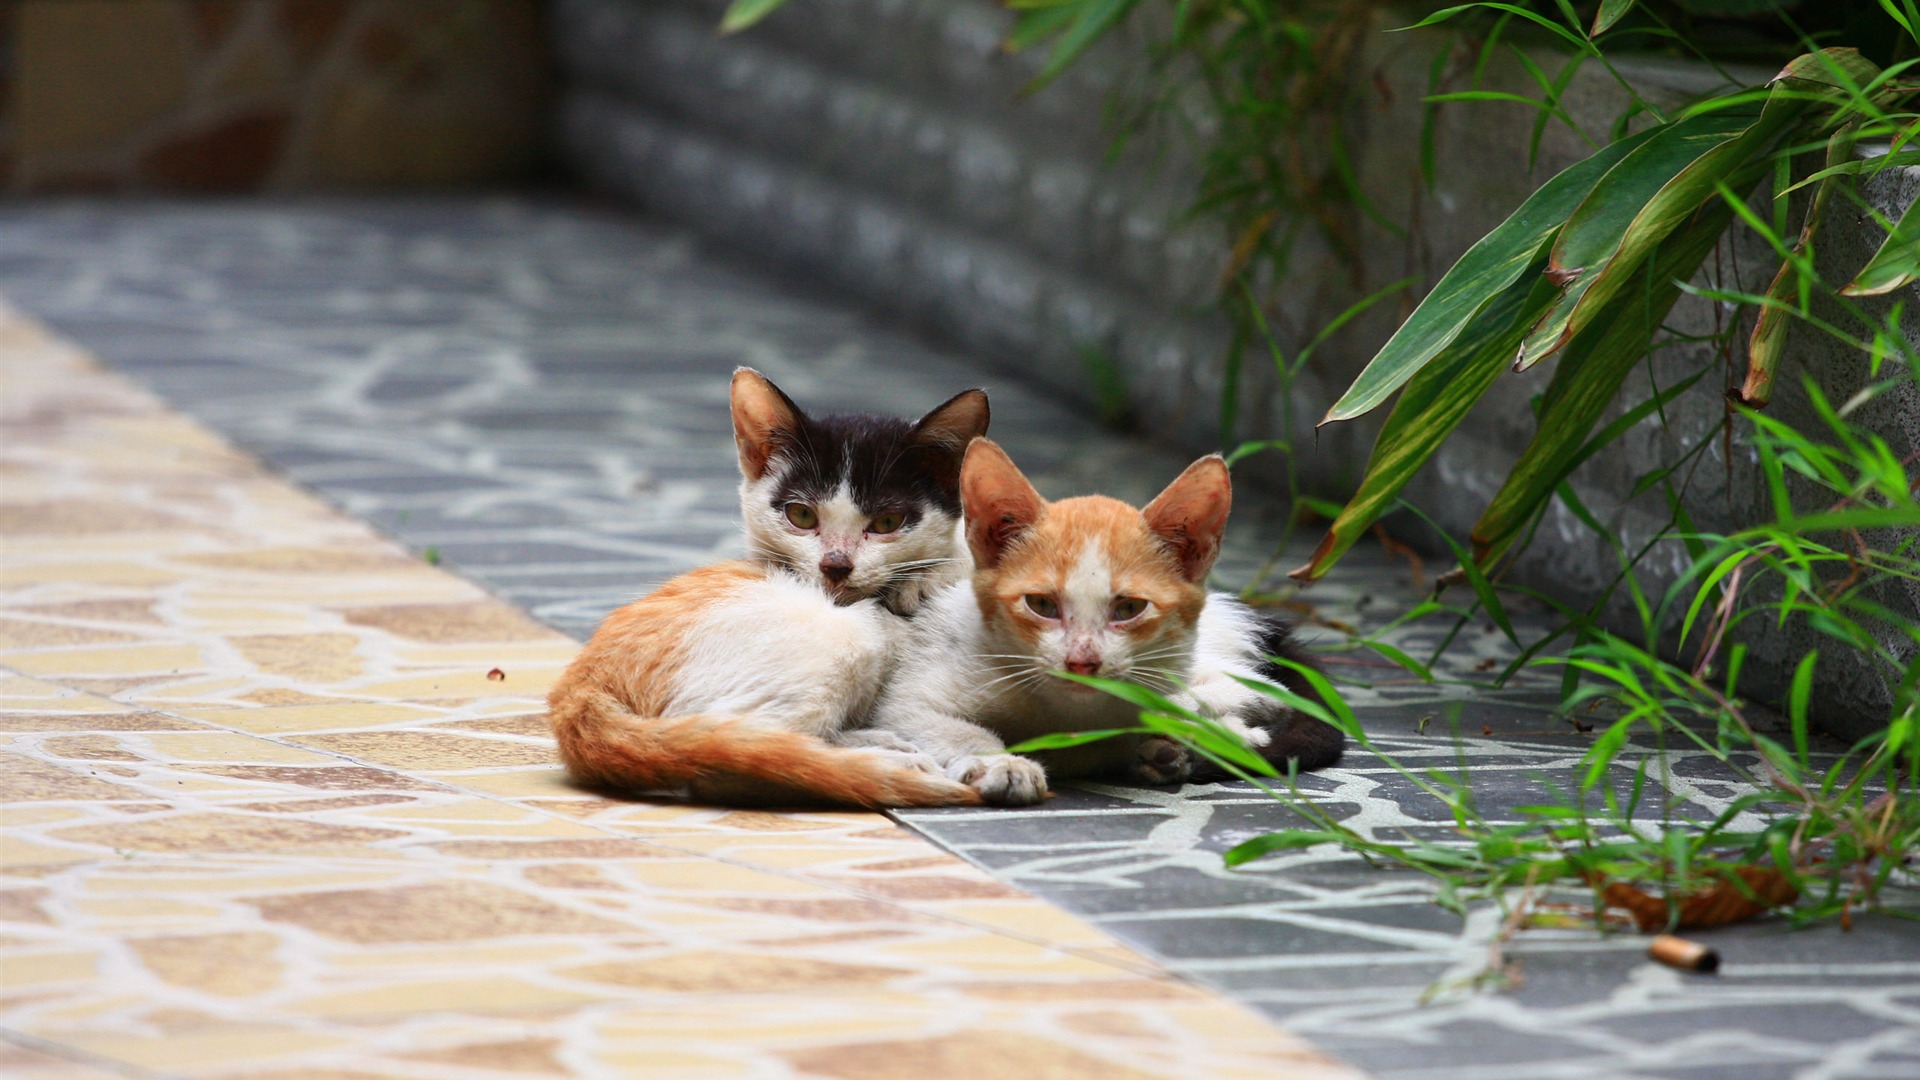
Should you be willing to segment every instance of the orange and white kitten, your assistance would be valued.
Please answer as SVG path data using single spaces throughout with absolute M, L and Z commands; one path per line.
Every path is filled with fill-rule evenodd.
M 960 479 L 967 539 L 976 567 L 971 585 L 956 585 L 932 597 L 908 627 L 897 668 L 881 693 L 871 722 L 933 758 L 950 778 L 971 785 L 990 804 L 1025 805 L 1046 797 L 1047 778 L 1113 774 L 1148 784 L 1185 780 L 1192 770 L 1183 747 L 1161 736 L 1123 736 L 1031 758 L 1007 754 L 1008 745 L 1047 733 L 1135 727 L 1138 707 L 1052 674 L 1057 671 L 1136 681 L 1217 719 L 1269 760 L 1311 770 L 1337 761 L 1344 743 L 1341 732 L 1248 689 L 1233 677 L 1264 678 L 1304 689 L 1296 674 L 1267 665 L 1264 656 L 1290 654 L 1285 632 L 1226 595 L 1208 596 L 1203 583 L 1217 555 L 1232 499 L 1228 469 L 1217 454 L 1193 463 L 1143 510 L 1101 495 L 1046 502 L 996 443 L 978 438 L 967 452 Z
M 549 719 L 570 774 L 583 783 L 625 792 L 681 791 L 706 801 L 745 804 L 827 803 L 873 807 L 978 804 L 977 791 L 943 775 L 936 764 L 893 735 L 854 728 L 868 713 L 890 668 L 892 649 L 926 591 L 964 580 L 971 565 L 960 537 L 959 468 L 965 448 L 989 423 L 986 395 L 976 389 L 957 395 L 916 422 L 862 415 L 810 418 L 764 376 L 743 367 L 733 377 L 731 401 L 752 560 L 725 562 L 686 573 L 609 615 L 549 694 Z

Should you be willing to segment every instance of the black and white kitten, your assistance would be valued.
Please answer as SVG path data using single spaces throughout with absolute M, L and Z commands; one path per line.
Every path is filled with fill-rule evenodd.
M 983 390 L 963 391 L 915 421 L 866 413 L 810 417 L 760 373 L 744 367 L 735 372 L 732 389 L 733 419 L 742 476 L 739 496 L 752 559 L 790 571 L 815 584 L 841 605 L 875 597 L 894 614 L 913 614 L 932 590 L 970 575 L 972 566 L 960 533 L 959 470 L 967 445 L 989 427 L 989 407 Z
M 894 645 L 928 591 L 969 577 L 972 565 L 960 533 L 959 471 L 967 446 L 989 423 L 984 392 L 964 391 L 915 422 L 870 416 L 809 417 L 765 377 L 744 367 L 733 375 L 731 401 L 751 559 L 718 563 L 685 573 L 607 617 L 549 694 L 549 718 L 570 774 L 583 783 L 624 792 L 682 791 L 707 801 L 741 804 L 826 803 L 875 807 L 979 804 L 979 792 L 941 775 L 937 765 L 895 735 L 861 727 L 893 666 Z

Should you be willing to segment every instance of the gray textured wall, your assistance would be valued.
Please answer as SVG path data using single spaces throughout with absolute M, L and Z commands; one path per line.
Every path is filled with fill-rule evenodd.
M 725 0 L 555 0 L 555 25 L 566 84 L 562 109 L 563 154 L 590 182 L 692 226 L 774 269 L 838 288 L 1001 362 L 1010 371 L 1091 403 L 1088 350 L 1113 358 L 1148 431 L 1193 450 L 1214 449 L 1227 328 L 1211 306 L 1225 242 L 1205 225 L 1176 223 L 1196 172 L 1180 150 L 1113 155 L 1101 118 L 1114 85 L 1129 73 L 1125 48 L 1100 48 L 1055 84 L 1023 98 L 1039 59 L 999 47 L 1010 16 L 983 0 L 797 0 L 758 28 L 725 38 L 714 32 Z M 1528 169 L 1528 112 L 1509 104 L 1450 105 L 1439 114 L 1435 185 L 1417 184 L 1418 140 L 1430 61 L 1448 36 L 1375 34 L 1352 76 L 1364 89 L 1347 118 L 1356 167 L 1379 206 L 1414 227 L 1406 238 L 1364 225 L 1361 281 L 1312 238 L 1296 254 L 1274 322 L 1291 348 L 1367 289 L 1410 274 L 1429 283 L 1545 178 L 1589 151 L 1581 138 L 1557 124 L 1547 128 L 1534 169 Z M 1551 363 L 1502 381 L 1406 494 L 1449 529 L 1464 534 L 1534 430 L 1529 403 L 1550 378 Z M 1637 477 L 1718 429 L 1726 414 L 1717 395 L 1704 387 L 1582 468 L 1575 489 L 1632 545 L 1665 525 L 1669 513 L 1658 491 L 1624 502 Z M 1276 394 L 1264 361 L 1247 362 L 1239 438 L 1272 434 L 1285 407 L 1307 431 L 1411 307 L 1386 302 L 1323 346 L 1290 403 Z M 1615 555 L 1558 506 L 1512 576 L 1583 603 L 1616 576 Z M 1735 439 L 1730 463 L 1717 439 L 1692 475 L 1686 502 L 1700 528 L 1724 532 L 1756 518 L 1763 496 L 1750 447 Z M 1797 329 L 1774 411 L 1795 423 L 1812 419 L 1796 386 L 1803 369 L 1842 399 L 1864 378 L 1857 357 Z M 1297 457 L 1309 486 L 1337 497 L 1357 478 L 1378 417 L 1321 430 Z M 1883 674 L 1838 664 L 1823 672 L 1822 717 L 1836 730 L 1858 732 L 1886 713 Z M 1598 137 L 1627 102 L 1612 80 L 1591 66 L 1569 85 L 1565 107 Z M 1652 60 L 1629 65 L 1633 81 L 1655 101 L 1675 102 L 1714 85 L 1705 70 Z M 1847 207 L 1821 252 L 1842 279 L 1877 242 L 1877 231 Z M 1754 692 L 1767 696 L 1809 643 L 1791 631 L 1755 639 Z M 1728 284 L 1759 291 L 1771 269 L 1764 246 L 1734 241 L 1713 262 Z M 1916 445 L 1914 401 L 1875 405 L 1876 421 L 1903 455 Z M 1683 300 L 1669 323 L 1690 335 L 1715 331 L 1727 313 L 1704 301 Z M 1672 345 L 1649 366 L 1663 384 L 1699 366 L 1706 346 Z M 1677 544 L 1647 566 L 1648 588 L 1662 590 L 1685 564 Z M 1884 208 L 1902 205 L 1920 179 L 1886 176 L 1869 193 Z M 1534 91 L 1516 64 L 1490 72 L 1494 88 Z M 1239 469 L 1243 481 L 1275 481 L 1254 458 Z M 1609 612 L 1615 626 L 1631 625 L 1624 599 Z M 1652 391 L 1637 375 L 1625 398 L 1636 401 Z M 1884 598 L 1910 615 L 1919 597 Z

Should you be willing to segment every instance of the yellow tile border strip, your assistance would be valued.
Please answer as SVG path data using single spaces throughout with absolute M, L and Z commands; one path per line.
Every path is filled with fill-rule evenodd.
M 875 814 L 744 812 L 594 798 L 565 785 L 539 717 L 544 691 L 575 646 L 464 580 L 412 559 L 368 528 L 302 492 L 23 317 L 0 306 L 0 845 L 0 1073 L 37 1077 L 117 1074 L 224 1077 L 499 1077 L 499 1069 L 558 1075 L 908 1077 L 1345 1077 L 1357 1075 L 1239 1006 L 1179 982 L 1078 919 L 1007 887 Z

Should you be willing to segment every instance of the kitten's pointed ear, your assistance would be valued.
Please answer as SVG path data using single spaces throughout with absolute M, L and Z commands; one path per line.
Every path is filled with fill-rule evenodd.
M 1167 544 L 1189 582 L 1201 583 L 1218 555 L 1231 503 L 1231 484 L 1228 468 L 1219 454 L 1197 460 L 1142 510 L 1148 529 Z
M 964 451 L 971 441 L 986 434 L 991 419 L 987 396 L 982 389 L 969 389 L 956 395 L 927 413 L 914 426 L 913 437 L 915 442 L 932 445 L 958 453 Z
M 978 567 L 991 568 L 997 565 L 1009 546 L 1043 517 L 1047 504 L 1002 449 L 989 439 L 977 438 L 968 446 L 961 470 L 961 491 L 969 548 Z
M 771 459 L 778 450 L 792 444 L 805 423 L 805 415 L 781 390 L 759 372 L 747 367 L 740 367 L 734 372 L 730 391 L 732 419 L 741 470 L 750 481 L 757 481 L 764 475 Z

